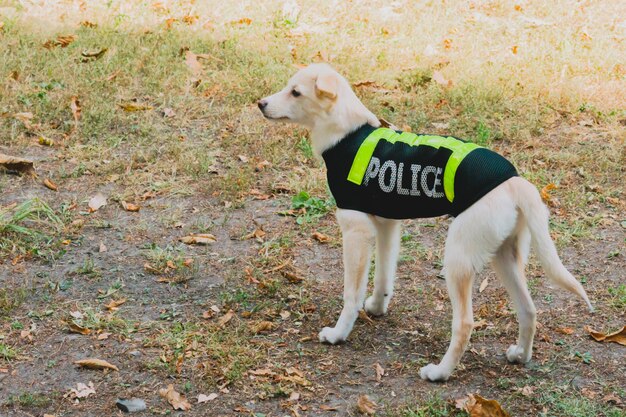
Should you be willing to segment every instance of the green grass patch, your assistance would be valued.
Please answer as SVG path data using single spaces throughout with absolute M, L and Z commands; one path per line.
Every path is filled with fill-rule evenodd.
M 63 229 L 64 223 L 61 217 L 45 202 L 37 198 L 33 198 L 14 206 L 0 208 L 0 254 L 31 255 L 38 257 L 49 257 L 55 254 L 54 248 L 58 245 L 55 239 Z

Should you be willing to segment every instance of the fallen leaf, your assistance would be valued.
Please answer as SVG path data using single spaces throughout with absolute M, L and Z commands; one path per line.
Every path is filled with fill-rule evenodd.
M 477 394 L 471 394 L 467 397 L 462 399 L 456 400 L 456 407 L 469 413 L 470 417 L 511 417 L 506 411 L 502 409 L 499 403 L 495 400 L 488 400 Z
M 198 60 L 198 56 L 197 55 L 190 51 L 186 51 L 185 54 L 185 63 L 190 70 L 193 75 L 197 77 L 201 74 L 202 70 L 203 70 L 202 65 Z
M 360 395 L 357 401 L 356 407 L 358 412 L 364 414 L 371 415 L 375 414 L 376 409 L 378 405 L 370 399 L 367 395 Z
M 105 197 L 102 193 L 98 192 L 95 196 L 90 199 L 88 204 L 90 213 L 94 212 L 98 210 L 102 207 L 107 204 L 106 195 Z
M 385 375 L 385 371 L 383 367 L 378 363 L 377 362 L 374 366 L 376 373 L 376 378 L 377 382 L 381 382 L 382 381 L 382 377 Z
M 60 35 L 55 39 L 46 41 L 43 45 L 43 47 L 47 49 L 51 49 L 59 46 L 63 48 L 67 47 L 70 44 L 75 41 L 76 37 L 75 35 Z
M 86 50 L 81 52 L 81 56 L 84 58 L 87 58 L 91 60 L 96 60 L 103 56 L 105 52 L 107 52 L 108 48 L 101 48 L 103 49 L 92 51 L 86 51 Z
M 333 406 L 329 406 L 322 404 L 319 408 L 324 411 L 337 411 L 338 409 L 337 407 Z
M 253 370 L 249 370 L 248 373 L 252 375 L 259 376 L 272 376 L 277 374 L 270 369 L 268 368 L 263 368 L 261 369 Z
M 70 322 L 69 323 L 69 328 L 70 332 L 85 335 L 89 335 L 91 332 L 91 330 L 82 326 L 78 324 L 73 321 L 72 321 Z
M 77 96 L 72 96 L 71 99 L 70 104 L 70 108 L 72 112 L 74 120 L 75 126 L 76 127 L 80 118 L 82 110 L 80 106 L 80 102 Z
M 549 184 L 542 188 L 540 192 L 541 197 L 544 201 L 544 202 L 548 203 L 551 201 L 551 197 L 549 193 L 550 190 L 555 189 L 558 187 L 553 183 L 549 183 Z
M 593 339 L 600 342 L 614 342 L 626 346 L 626 325 L 622 329 L 609 334 L 604 333 L 596 331 L 589 326 L 585 326 L 585 330 L 590 334 Z
M 120 371 L 118 367 L 104 360 L 93 358 L 87 358 L 89 359 L 80 360 L 73 362 L 80 366 L 92 369 L 111 369 L 116 371 Z
M 217 240 L 215 236 L 211 234 L 195 234 L 191 233 L 190 235 L 178 239 L 180 241 L 187 244 L 200 244 L 204 245 L 216 242 Z
M 107 252 L 108 248 L 106 246 L 103 242 L 100 242 L 99 247 L 99 251 L 100 253 Z
M 173 386 L 171 383 L 166 389 L 164 388 L 159 390 L 159 395 L 167 400 L 170 404 L 176 410 L 181 410 L 185 411 L 191 409 L 191 404 L 186 400 L 185 396 L 175 391 Z
M 243 240 L 247 240 L 252 238 L 261 239 L 266 235 L 266 232 L 261 229 L 256 228 L 253 232 L 252 232 L 248 234 L 243 237 Z
M 20 174 L 25 174 L 27 173 L 34 176 L 35 174 L 34 166 L 32 161 L 27 159 L 16 157 L 11 156 L 0 153 L 0 165 L 4 168 L 9 171 L 16 172 Z
M 51 190 L 56 191 L 58 191 L 58 186 L 52 181 L 48 178 L 45 178 L 43 181 L 43 185 L 44 185 Z
M 210 395 L 199 394 L 197 399 L 198 401 L 198 403 L 202 403 L 214 400 L 215 399 L 218 397 L 218 394 L 214 393 L 208 394 Z
M 272 330 L 273 326 L 273 323 L 269 321 L 261 321 L 252 327 L 251 329 L 254 334 L 257 334 L 266 331 Z
M 174 117 L 176 114 L 174 110 L 170 108 L 164 108 L 163 111 L 163 116 L 166 117 L 171 118 L 169 117 Z
M 321 243 L 325 243 L 330 241 L 330 237 L 320 232 L 315 231 L 312 235 L 313 238 Z
M 300 397 L 300 393 L 293 391 L 290 395 L 288 401 L 292 402 L 296 402 L 299 401 Z
M 97 336 L 97 340 L 104 340 L 108 339 L 111 334 L 112 333 L 103 332 L 105 333 L 102 333 Z
M 95 23 L 88 21 L 81 21 L 80 24 L 81 26 L 89 28 L 96 28 L 98 25 Z
M 137 212 L 140 210 L 140 206 L 136 205 L 132 203 L 128 203 L 124 201 L 122 201 L 121 204 L 124 209 L 125 210 L 131 212 Z
M 369 323 L 370 324 L 374 324 L 374 322 L 369 316 L 365 310 L 361 309 L 359 312 L 359 318 Z
M 77 388 L 72 388 L 69 393 L 68 393 L 63 397 L 67 397 L 69 396 L 76 399 L 89 397 L 91 395 L 96 393 L 93 383 L 90 381 L 88 385 L 81 383 L 77 383 Z
M 558 328 L 557 327 L 556 332 L 567 335 L 570 335 L 574 333 L 574 330 L 570 328 L 565 327 L 563 328 Z
M 131 103 L 119 103 L 118 106 L 122 108 L 124 110 L 128 112 L 132 112 L 150 110 L 153 108 L 152 106 L 138 103 L 134 103 L 130 102 Z
M 371 80 L 363 80 L 365 81 L 360 81 L 352 84 L 354 88 L 365 87 L 374 87 L 378 88 L 380 87 L 375 81 Z
M 249 18 L 245 17 L 240 19 L 236 21 L 231 22 L 234 24 L 249 25 L 252 23 L 252 20 Z
M 112 300 L 107 304 L 104 306 L 108 309 L 106 310 L 114 311 L 118 309 L 119 307 L 120 306 L 126 302 L 128 300 L 125 298 L 121 298 L 123 299 L 116 300 Z
M 232 318 L 234 314 L 234 312 L 233 310 L 229 310 L 227 313 L 218 319 L 217 323 L 219 327 L 224 327 Z

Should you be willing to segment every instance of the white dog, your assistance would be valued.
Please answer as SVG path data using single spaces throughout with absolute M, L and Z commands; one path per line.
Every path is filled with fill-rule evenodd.
M 297 72 L 283 90 L 259 101 L 258 105 L 266 118 L 300 124 L 310 129 L 312 146 L 316 154 L 323 157 L 327 166 L 329 184 L 338 206 L 336 215 L 343 235 L 344 287 L 344 307 L 334 328 L 325 327 L 319 334 L 320 341 L 334 344 L 347 340 L 361 308 L 374 315 L 385 315 L 392 294 L 400 243 L 400 219 L 452 214 L 456 217 L 450 226 L 445 246 L 443 269 L 453 310 L 452 335 L 448 350 L 439 364 L 429 364 L 420 370 L 420 377 L 432 381 L 446 381 L 459 362 L 468 344 L 473 327 L 472 288 L 474 277 L 490 260 L 513 301 L 519 321 L 519 336 L 516 344 L 509 347 L 505 355 L 510 362 L 525 363 L 531 359 L 536 322 L 536 310 L 527 288 L 524 270 L 531 242 L 548 277 L 559 286 L 581 297 L 593 312 L 591 304 L 582 286 L 564 267 L 549 234 L 547 210 L 534 186 L 520 177 L 505 159 L 481 147 L 454 138 L 403 133 L 380 127 L 380 120 L 360 102 L 345 79 L 326 64 L 313 64 Z M 372 245 L 376 241 L 376 262 L 373 294 L 365 300 Z

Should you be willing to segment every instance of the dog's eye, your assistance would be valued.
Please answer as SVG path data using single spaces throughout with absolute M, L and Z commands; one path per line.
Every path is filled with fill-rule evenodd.
M 291 91 L 291 95 L 294 97 L 298 97 L 301 96 L 301 93 L 298 91 L 294 89 Z

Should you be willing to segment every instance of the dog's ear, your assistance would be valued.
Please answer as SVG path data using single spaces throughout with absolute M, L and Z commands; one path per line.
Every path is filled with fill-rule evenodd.
M 318 76 L 316 80 L 315 89 L 317 95 L 321 97 L 326 97 L 334 101 L 337 97 L 339 86 L 339 80 L 336 74 L 332 73 L 326 73 Z

